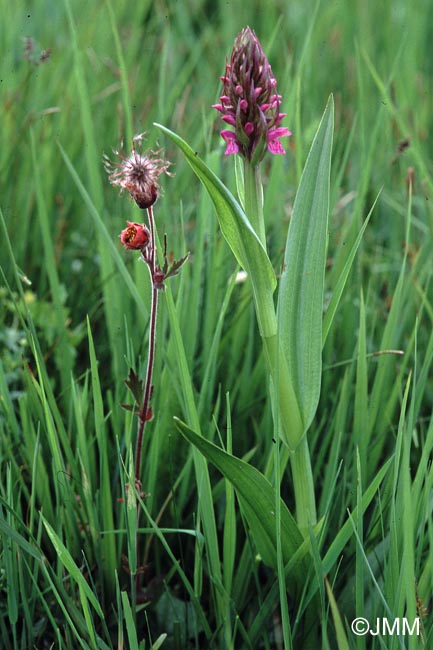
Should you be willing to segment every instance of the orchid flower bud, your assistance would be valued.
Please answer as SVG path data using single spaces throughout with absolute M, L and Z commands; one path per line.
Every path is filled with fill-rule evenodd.
M 220 78 L 223 83 L 223 92 L 220 98 L 220 103 L 212 106 L 222 114 L 222 120 L 235 130 L 224 130 L 220 133 L 227 145 L 225 155 L 238 153 L 256 165 L 262 160 L 267 150 L 273 154 L 285 154 L 279 138 L 292 135 L 286 127 L 279 126 L 285 114 L 280 112 L 281 97 L 277 92 L 277 84 L 270 65 L 259 41 L 254 32 L 248 26 L 236 37 L 230 61 L 226 66 L 225 75 Z

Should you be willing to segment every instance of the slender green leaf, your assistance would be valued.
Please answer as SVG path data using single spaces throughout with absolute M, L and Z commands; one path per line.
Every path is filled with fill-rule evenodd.
M 234 491 L 233 484 L 226 478 L 225 485 L 226 506 L 224 519 L 223 542 L 223 567 L 224 585 L 227 593 L 230 594 L 232 589 L 232 582 L 234 573 L 236 549 L 236 517 Z M 228 393 L 226 396 L 227 412 L 227 453 L 232 455 L 232 431 L 230 398 Z
M 337 562 L 344 547 L 351 537 L 353 533 L 353 527 L 350 519 L 347 519 L 338 532 L 326 553 L 323 562 L 323 566 L 324 574 L 327 574 Z M 379 487 L 386 475 L 394 459 L 390 457 L 377 473 L 367 489 L 365 491 L 362 497 L 362 509 L 364 513 L 373 499 Z M 355 519 L 358 515 L 358 507 L 356 507 L 352 514 Z
M 95 430 L 98 442 L 99 458 L 100 482 L 100 499 L 102 507 L 101 518 L 104 529 L 109 530 L 114 529 L 114 519 L 112 507 L 112 501 L 113 497 L 111 489 L 111 481 L 108 444 L 104 422 L 104 410 L 97 358 L 89 319 L 87 319 L 87 324 L 90 364 L 91 364 L 91 378 L 93 397 Z M 114 590 L 114 579 L 117 559 L 114 539 L 110 536 L 104 536 L 101 541 L 101 546 L 106 565 L 106 573 L 107 586 L 113 594 Z
M 139 646 L 137 637 L 136 626 L 127 593 L 122 590 L 121 594 L 123 609 L 129 644 L 130 650 L 138 650 Z
M 206 542 L 206 547 L 214 584 L 218 589 L 215 594 L 218 616 L 223 617 L 223 599 L 219 589 L 222 584 L 221 566 L 216 524 L 208 466 L 202 455 L 194 447 L 193 456 L 197 483 L 200 487 L 199 505 L 201 521 L 203 522 L 203 530 Z M 170 289 L 168 286 L 165 294 L 172 334 L 175 342 L 177 361 L 179 368 L 179 377 L 182 389 L 186 412 L 189 420 L 196 430 L 200 430 L 200 422 L 192 387 L 192 381 L 187 361 L 177 312 Z
M 411 133 L 410 123 L 404 117 L 404 112 L 398 109 L 392 95 L 392 85 L 384 83 L 366 50 L 362 47 L 361 53 L 368 69 L 382 97 L 382 103 L 395 121 L 401 133 Z M 431 192 L 433 189 L 433 182 L 423 155 L 417 138 L 413 138 L 412 147 L 412 154 L 422 177 L 424 178 Z
M 331 587 L 329 583 L 328 579 L 325 579 L 325 584 L 328 597 L 334 622 L 338 650 L 349 650 L 349 647 L 347 639 L 344 628 L 344 625 Z
M 286 356 L 290 375 L 302 414 L 304 430 L 308 428 L 315 413 L 320 393 L 322 361 L 322 333 L 324 278 L 326 257 L 329 202 L 330 168 L 333 132 L 333 96 L 329 100 L 309 153 L 297 193 L 289 228 L 279 294 L 278 332 L 280 339 L 280 349 Z
M 59 559 L 72 578 L 76 583 L 80 589 L 80 594 L 89 600 L 100 617 L 104 619 L 104 615 L 100 605 L 96 597 L 68 550 L 52 527 L 41 514 L 42 521 L 50 539 L 55 549 Z
M 73 367 L 73 354 L 71 346 L 68 344 L 67 331 L 64 326 L 65 316 L 65 308 L 63 303 L 61 283 L 59 278 L 55 256 L 54 244 L 51 231 L 52 225 L 50 221 L 46 198 L 44 194 L 41 171 L 36 152 L 36 147 L 34 133 L 30 130 L 30 139 L 36 192 L 37 210 L 41 230 L 43 245 L 43 250 L 53 303 L 52 319 L 56 324 L 56 330 L 58 338 L 58 342 L 56 348 L 56 352 L 61 360 L 59 367 L 62 378 L 62 385 L 64 389 L 69 385 L 71 372 Z
M 332 323 L 352 266 L 355 256 L 361 242 L 363 236 L 368 224 L 372 213 L 379 197 L 379 194 L 378 194 L 360 230 L 347 258 L 342 271 L 338 278 L 337 282 L 334 289 L 325 315 L 323 321 L 322 346 L 324 346 Z
M 367 465 L 367 448 L 364 434 L 368 427 L 368 383 L 367 360 L 366 325 L 364 296 L 361 290 L 360 301 L 360 314 L 358 338 L 358 351 L 354 406 L 354 414 L 353 433 L 356 444 L 359 449 L 361 472 L 358 479 L 363 483 L 366 478 L 366 475 L 362 468 L 366 469 Z
M 162 646 L 167 637 L 167 634 L 163 632 L 153 644 L 152 646 L 152 650 L 159 650 Z
M 96 135 L 97 131 L 96 126 L 97 118 L 92 105 L 92 100 L 88 77 L 89 68 L 86 63 L 75 16 L 76 8 L 70 0 L 63 0 L 70 33 L 70 49 L 72 56 L 73 71 L 76 85 L 74 94 L 77 107 L 79 111 L 84 144 L 82 154 L 86 164 L 86 180 L 92 200 L 96 207 L 96 212 L 100 213 L 103 205 L 103 195 L 101 155 Z M 104 306 L 111 351 L 111 361 L 117 375 L 123 364 L 123 354 L 120 346 L 116 345 L 118 328 L 117 315 L 124 310 L 123 299 L 124 295 L 122 286 L 117 280 L 115 270 L 115 259 L 106 254 L 105 234 L 99 226 L 96 231 L 96 243 L 99 255 L 101 275 L 104 280 L 101 286 L 104 297 Z
M 2 514 L 0 510 L 0 531 L 1 535 L 5 537 L 10 539 L 13 543 L 17 544 L 22 551 L 28 554 L 38 560 L 42 560 L 42 556 L 40 552 L 36 547 L 31 544 L 19 533 L 4 519 Z M 0 499 L 1 503 L 7 507 L 9 507 L 4 503 L 3 499 Z
M 68 632 L 73 634 L 75 638 L 83 650 L 89 650 L 89 646 L 83 637 L 84 621 L 79 619 L 78 613 L 73 599 L 65 597 L 66 596 L 57 577 L 53 573 L 52 569 L 43 562 L 42 568 L 50 589 L 57 603 L 61 609 L 64 617 L 64 620 L 67 625 Z M 36 585 L 32 575 L 31 577 L 35 585 Z
M 330 547 L 323 558 L 322 565 L 323 576 L 326 576 L 338 562 L 341 556 L 343 549 L 354 533 L 353 523 L 349 517 L 338 532 Z M 274 609 L 278 591 L 278 583 L 275 582 L 263 602 L 256 618 L 252 623 L 249 630 L 250 637 L 253 644 L 256 643 L 262 628 Z M 369 506 L 392 463 L 393 459 L 391 457 L 380 470 L 370 485 L 365 492 L 362 499 L 362 511 L 364 512 Z M 304 602 L 302 606 L 307 607 L 318 590 L 318 584 L 316 579 L 311 585 Z M 356 518 L 358 514 L 358 509 L 356 506 L 352 514 Z M 290 575 L 291 565 L 286 568 L 286 575 Z

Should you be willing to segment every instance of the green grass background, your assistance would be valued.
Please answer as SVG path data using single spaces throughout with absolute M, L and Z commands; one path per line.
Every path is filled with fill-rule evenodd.
M 265 206 L 271 259 L 278 274 L 295 192 L 315 129 L 331 91 L 336 104 L 326 296 L 329 300 L 363 221 L 375 205 L 326 343 L 320 405 L 309 434 L 318 508 L 324 526 L 313 547 L 303 593 L 289 596 L 290 637 L 285 646 L 307 649 L 312 627 L 317 648 L 430 648 L 433 641 L 430 607 L 432 587 L 432 398 L 432 177 L 433 5 L 428 0 L 292 2 L 126 2 L 60 0 L 10 3 L 0 0 L 0 204 L 2 225 L 0 239 L 0 634 L 5 650 L 37 648 L 221 648 L 281 648 L 281 615 L 276 576 L 260 563 L 232 495 L 218 473 L 209 467 L 217 529 L 213 547 L 204 546 L 198 508 L 202 487 L 196 483 L 190 448 L 177 432 L 172 416 L 191 421 L 193 411 L 205 437 L 229 448 L 272 477 L 272 419 L 263 360 L 248 283 L 232 283 L 235 262 L 219 232 L 211 203 L 177 150 L 152 126 L 154 120 L 180 133 L 234 192 L 234 160 L 224 158 L 218 114 L 209 107 L 218 99 L 225 62 L 237 33 L 248 23 L 261 39 L 283 95 L 284 123 L 294 132 L 286 155 L 265 162 Z M 134 596 L 134 574 L 144 558 L 135 558 L 135 504 L 118 502 L 128 479 L 136 422 L 119 404 L 130 401 L 124 382 L 130 368 L 144 374 L 150 294 L 146 269 L 136 256 L 122 251 L 117 239 L 126 219 L 139 219 L 138 209 L 108 184 L 101 157 L 146 130 L 148 147 L 163 146 L 176 174 L 163 180 L 164 192 L 156 207 L 157 226 L 176 258 L 190 251 L 190 260 L 161 299 L 153 406 L 155 417 L 147 429 L 143 454 L 142 552 L 145 556 L 145 602 Z M 421 616 L 422 637 L 354 637 L 348 626 L 356 615 L 370 619 Z M 285 473 L 280 491 L 293 511 L 290 473 Z M 221 557 L 222 583 L 213 574 L 217 547 Z M 27 36 L 35 43 L 29 60 L 24 55 Z M 362 517 L 361 503 L 370 488 L 371 497 Z M 327 575 L 333 596 L 326 593 L 323 578 Z M 39 60 L 44 49 L 51 50 L 48 60 Z

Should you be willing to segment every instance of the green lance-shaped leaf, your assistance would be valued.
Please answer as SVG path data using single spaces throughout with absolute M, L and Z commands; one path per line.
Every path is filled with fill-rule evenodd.
M 229 454 L 197 434 L 184 423 L 176 418 L 176 422 L 181 434 L 201 452 L 234 486 L 240 506 L 247 521 L 258 550 L 265 564 L 275 569 L 277 565 L 276 550 L 277 545 L 276 534 L 275 505 L 276 501 L 275 490 L 263 474 L 255 468 L 237 457 Z M 283 563 L 287 564 L 299 550 L 304 540 L 294 519 L 283 500 L 281 500 L 281 527 Z M 307 549 L 304 544 L 304 553 L 298 553 L 298 561 L 293 564 L 293 575 L 295 584 L 298 588 L 303 584 L 307 570 L 305 556 Z
M 267 253 L 250 223 L 242 208 L 231 193 L 214 173 L 182 138 L 162 125 L 156 124 L 158 128 L 168 135 L 184 154 L 187 161 L 208 192 L 213 202 L 222 233 L 239 263 L 247 273 L 251 281 L 255 302 L 260 302 L 260 307 L 257 311 L 258 323 L 262 336 L 272 336 L 276 334 L 276 326 L 272 298 L 272 294 L 276 287 L 276 277 Z
M 331 95 L 311 147 L 296 196 L 287 239 L 283 271 L 280 284 L 278 308 L 278 326 L 279 348 L 287 361 L 290 377 L 300 408 L 305 433 L 314 417 L 320 393 L 322 362 L 322 330 L 325 264 L 326 260 L 329 201 L 330 169 L 333 132 L 333 100 Z

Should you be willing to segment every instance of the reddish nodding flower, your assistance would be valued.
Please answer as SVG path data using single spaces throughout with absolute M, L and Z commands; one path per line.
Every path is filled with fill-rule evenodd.
M 152 206 L 158 197 L 160 187 L 158 181 L 159 176 L 163 173 L 171 175 L 168 171 L 171 163 L 158 157 L 159 151 L 153 151 L 142 154 L 137 152 L 135 147 L 127 157 L 117 151 L 114 152 L 120 161 L 117 165 L 104 156 L 104 164 L 109 177 L 111 184 L 121 187 L 121 189 L 128 191 L 137 204 L 142 209 L 146 209 Z M 141 136 L 136 136 L 133 141 L 141 141 Z
M 227 144 L 225 155 L 239 153 L 255 165 L 262 160 L 267 150 L 273 154 L 285 154 L 279 138 L 292 135 L 288 128 L 279 126 L 286 113 L 279 113 L 281 97 L 277 92 L 275 77 L 260 43 L 253 30 L 247 27 L 236 38 L 231 57 L 230 63 L 226 63 L 225 75 L 220 79 L 223 83 L 223 93 L 220 98 L 220 103 L 212 106 L 222 114 L 222 120 L 235 130 L 222 130 L 221 135 Z
M 121 242 L 127 249 L 134 250 L 143 250 L 148 244 L 150 240 L 150 233 L 147 227 L 143 224 L 127 221 L 128 227 L 123 230 L 120 235 Z

